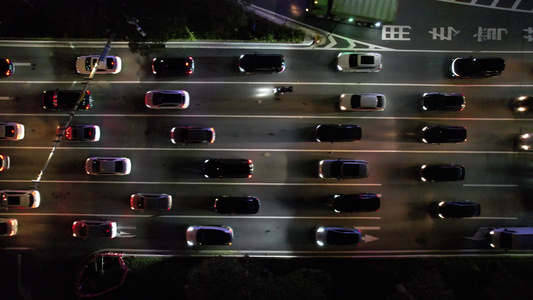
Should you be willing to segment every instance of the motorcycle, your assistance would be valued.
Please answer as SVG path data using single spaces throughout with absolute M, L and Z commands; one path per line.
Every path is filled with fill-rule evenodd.
M 274 93 L 277 95 L 282 95 L 283 93 L 292 92 L 293 92 L 293 87 L 291 86 L 287 87 L 281 86 L 280 87 L 276 87 L 274 90 Z

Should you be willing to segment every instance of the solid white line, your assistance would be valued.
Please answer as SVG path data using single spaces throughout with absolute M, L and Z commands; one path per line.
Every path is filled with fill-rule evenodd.
M 382 217 L 356 217 L 350 216 L 352 217 L 332 216 L 316 216 L 312 217 L 304 216 L 248 216 L 235 215 L 229 216 L 194 216 L 172 215 L 162 215 L 158 217 L 167 218 L 217 218 L 215 219 L 224 218 L 229 218 L 234 219 L 238 218 L 245 219 L 316 219 L 320 220 L 324 219 L 339 220 L 380 220 Z M 372 228 L 368 230 L 380 230 L 380 227 L 367 227 Z M 356 228 L 360 229 L 359 227 Z
M 24 63 L 20 62 L 16 63 L 18 62 L 13 62 L 13 64 L 17 67 L 23 67 L 32 66 L 32 63 Z
M 533 151 L 526 152 L 520 151 L 488 151 L 454 150 L 397 150 L 391 149 L 387 150 L 377 149 L 370 149 L 366 150 L 358 149 L 310 149 L 306 148 L 300 149 L 276 149 L 272 148 L 258 149 L 234 148 L 197 148 L 193 147 L 165 148 L 148 148 L 126 147 L 58 147 L 55 151 L 64 150 L 94 150 L 117 151 L 170 151 L 185 152 L 192 151 L 199 152 L 203 151 L 208 152 L 291 152 L 324 153 L 401 153 L 410 154 L 414 153 L 425 154 L 508 154 L 533 154 Z M 27 150 L 48 150 L 51 148 L 42 146 L 38 147 L 34 147 L 0 146 L 0 149 Z
M 262 82 L 244 81 L 240 82 L 236 81 L 122 81 L 118 80 L 114 81 L 95 80 L 91 81 L 91 85 L 99 84 L 103 84 L 107 85 L 112 84 L 166 84 L 208 84 L 231 85 L 261 85 L 274 86 L 282 84 L 289 85 L 306 85 L 329 86 L 386 86 L 409 87 L 479 87 L 488 88 L 533 87 L 533 84 L 467 84 L 461 83 L 459 79 L 457 84 L 425 83 L 388 83 L 366 82 L 356 83 L 358 82 L 303 82 L 299 81 L 291 82 Z M 86 81 L 0 81 L 0 84 L 69 84 L 73 85 L 85 82 Z
M 217 115 L 197 114 L 193 115 L 177 114 L 87 114 L 84 113 L 80 114 L 76 114 L 76 117 L 104 117 L 108 118 L 115 117 L 136 117 L 175 118 L 179 115 L 179 118 L 251 118 L 282 119 L 349 119 L 386 120 L 425 120 L 448 121 L 529 121 L 527 122 L 533 121 L 533 118 L 473 118 L 447 117 L 399 117 L 375 116 L 359 116 L 349 113 L 345 113 L 342 115 L 255 115 L 251 114 L 245 115 Z M 1 116 L 15 116 L 38 117 L 49 117 L 68 116 L 68 113 L 0 113 Z
M 518 185 L 516 184 L 463 184 L 463 186 L 468 187 L 518 187 Z
M 344 216 L 266 216 L 256 215 L 252 216 L 230 215 L 217 215 L 213 216 L 195 215 L 158 215 L 134 214 L 130 215 L 116 214 L 92 214 L 70 213 L 0 213 L 0 216 L 46 216 L 69 217 L 81 217 L 124 218 L 151 218 L 155 217 L 166 218 L 195 219 L 199 218 L 212 219 L 298 219 L 321 220 L 381 220 L 381 217 L 360 217 L 352 216 L 348 217 Z M 373 230 L 380 230 L 379 226 L 375 227 L 357 227 L 358 229 Z M 126 227 L 120 227 L 123 229 L 129 229 Z
M 290 183 L 282 182 L 284 183 L 266 182 L 261 183 L 255 182 L 205 182 L 156 182 L 134 181 L 86 181 L 64 180 L 40 180 L 39 183 L 55 183 L 84 184 L 125 184 L 142 185 L 140 184 L 149 185 L 232 185 L 237 186 L 241 185 L 258 186 L 361 186 L 370 187 L 383 186 L 379 183 L 323 183 L 319 182 L 315 183 Z M 0 182 L 7 183 L 18 183 L 31 182 L 34 180 L 0 180 Z
M 516 220 L 519 218 L 517 217 L 473 217 L 468 219 L 480 219 L 497 220 Z

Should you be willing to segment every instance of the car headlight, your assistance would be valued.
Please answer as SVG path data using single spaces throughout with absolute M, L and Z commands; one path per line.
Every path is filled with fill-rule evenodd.
M 441 214 L 438 214 L 439 218 L 443 218 L 445 217 Z
M 342 105 L 340 106 L 340 110 L 344 110 L 342 111 L 346 110 L 346 107 Z

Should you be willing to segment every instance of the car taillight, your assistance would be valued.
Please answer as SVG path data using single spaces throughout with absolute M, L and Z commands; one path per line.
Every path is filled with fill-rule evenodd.
M 68 127 L 65 132 L 65 137 L 68 139 L 66 140 L 70 140 L 72 137 L 72 128 L 70 127 Z

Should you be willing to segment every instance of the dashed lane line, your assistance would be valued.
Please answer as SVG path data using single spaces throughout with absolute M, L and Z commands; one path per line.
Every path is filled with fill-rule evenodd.
M 198 148 L 194 147 L 172 148 L 163 148 L 119 147 L 60 147 L 55 150 L 94 150 L 117 151 L 178 151 L 193 151 L 197 152 L 201 151 L 210 152 L 296 152 L 319 153 L 402 153 L 411 154 L 415 153 L 420 154 L 502 154 L 506 155 L 517 154 L 533 154 L 533 151 L 528 152 L 518 151 L 486 151 L 464 150 L 402 150 L 390 149 L 386 150 L 380 149 L 370 149 L 366 150 L 362 149 L 309 149 L 307 148 L 297 149 L 254 148 Z M 27 150 L 49 150 L 49 147 L 36 147 L 4 146 L 0 146 L 0 149 Z M 4 180 L 0 180 L 0 182 L 4 182 Z
M 213 216 L 197 215 L 153 215 L 137 214 L 133 215 L 113 214 L 99 214 L 65 213 L 0 213 L 0 216 L 45 216 L 68 217 L 91 217 L 114 218 L 151 218 L 155 217 L 164 218 L 197 219 L 197 218 L 212 219 L 287 219 L 330 220 L 340 220 L 338 219 L 347 220 L 381 220 L 381 217 L 342 216 L 266 216 L 256 215 L 252 216 L 228 215 Z M 380 226 L 375 226 L 371 227 L 357 227 L 358 229 L 373 230 L 380 230 Z M 126 227 L 122 227 L 120 228 L 127 229 Z

